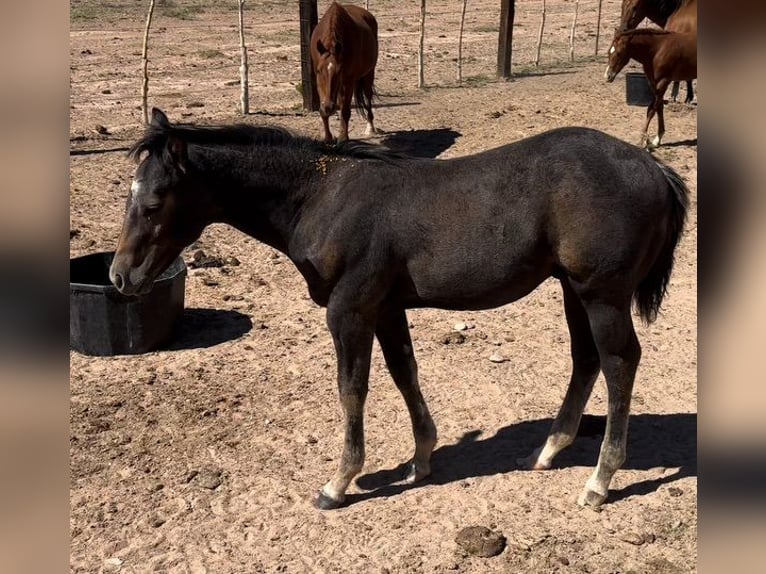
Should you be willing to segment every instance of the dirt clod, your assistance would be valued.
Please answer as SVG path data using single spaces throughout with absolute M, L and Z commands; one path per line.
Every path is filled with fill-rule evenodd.
M 506 545 L 506 538 L 501 533 L 493 531 L 483 526 L 469 526 L 459 531 L 455 539 L 456 544 L 469 554 L 482 557 L 491 557 L 500 554 L 504 549 Z
M 194 477 L 187 482 L 191 482 L 197 486 L 210 490 L 216 490 L 223 482 L 223 478 L 221 470 L 211 469 L 204 469 L 197 472 Z
M 461 332 L 451 331 L 439 337 L 438 341 L 445 345 L 456 344 L 461 344 L 465 342 L 466 338 Z

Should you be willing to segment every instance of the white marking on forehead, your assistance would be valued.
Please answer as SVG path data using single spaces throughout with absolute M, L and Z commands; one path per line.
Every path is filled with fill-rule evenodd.
M 615 47 L 613 46 L 612 45 L 609 51 L 610 54 L 613 54 L 615 51 Z
M 131 195 L 132 199 L 134 199 L 140 194 L 142 190 L 142 186 L 141 185 L 137 180 L 133 180 L 132 184 L 131 185 Z
M 335 65 L 331 62 L 329 62 L 327 66 L 328 72 L 331 72 L 334 66 Z

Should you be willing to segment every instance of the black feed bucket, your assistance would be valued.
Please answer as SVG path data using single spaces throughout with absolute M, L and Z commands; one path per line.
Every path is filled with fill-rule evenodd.
M 123 296 L 110 282 L 108 274 L 114 252 L 103 252 L 76 258 L 70 260 L 70 348 L 88 355 L 136 354 L 158 349 L 170 342 L 174 327 L 183 312 L 186 269 L 184 262 L 179 256 L 154 283 L 152 291 L 143 296 Z
M 626 82 L 626 101 L 628 105 L 647 107 L 653 103 L 654 99 L 654 95 L 650 83 L 643 72 L 629 72 L 625 74 Z

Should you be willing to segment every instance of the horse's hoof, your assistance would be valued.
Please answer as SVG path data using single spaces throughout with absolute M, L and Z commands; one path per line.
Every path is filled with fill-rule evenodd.
M 334 499 L 320 491 L 316 497 L 313 502 L 314 507 L 320 510 L 331 510 L 336 509 L 343 505 L 345 499 L 338 500 Z
M 551 464 L 546 464 L 539 461 L 539 456 L 543 448 L 537 448 L 528 457 L 522 458 L 517 458 L 516 461 L 520 468 L 526 470 L 546 470 L 550 469 Z
M 595 509 L 599 508 L 606 499 L 608 495 L 593 491 L 586 487 L 580 495 L 577 502 L 579 506 Z
M 430 464 L 422 465 L 418 465 L 412 460 L 407 466 L 407 473 L 404 479 L 405 483 L 411 484 L 422 480 L 431 474 Z

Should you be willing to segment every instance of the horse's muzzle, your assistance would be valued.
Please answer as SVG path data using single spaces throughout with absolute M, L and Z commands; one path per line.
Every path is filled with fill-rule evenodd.
M 617 75 L 610 69 L 612 68 L 608 66 L 605 71 L 604 77 L 605 77 L 606 82 L 607 82 L 611 83 Z
M 109 269 L 109 279 L 121 294 L 130 296 L 133 295 L 143 295 L 152 289 L 153 283 L 141 270 L 121 264 L 122 262 L 116 257 Z

